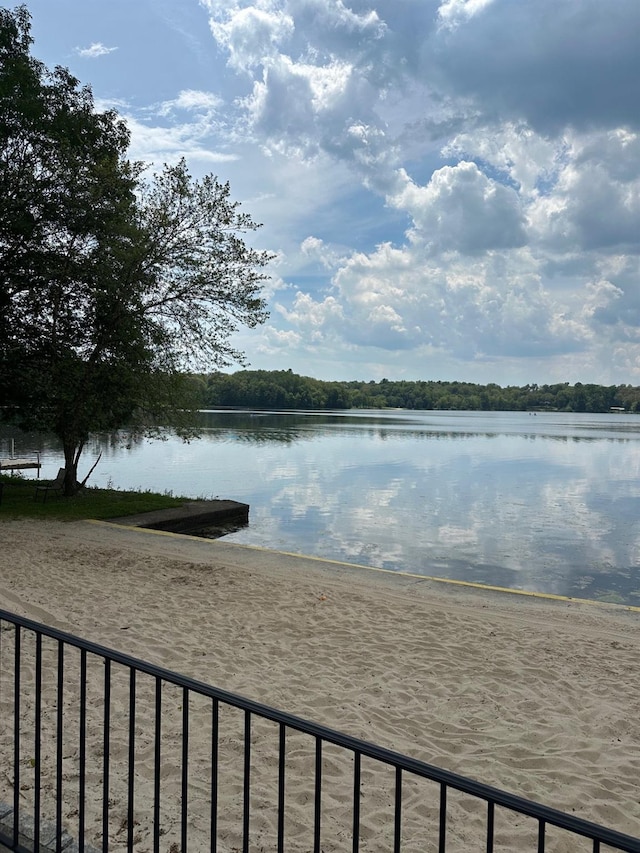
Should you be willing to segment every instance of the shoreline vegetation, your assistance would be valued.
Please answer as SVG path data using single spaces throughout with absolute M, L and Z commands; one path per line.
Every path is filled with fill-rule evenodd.
M 305 409 L 396 408 L 430 410 L 505 411 L 547 411 L 600 413 L 613 412 L 640 413 L 640 388 L 626 384 L 606 386 L 580 383 L 535 384 L 502 387 L 494 383 L 483 385 L 469 382 L 424 380 L 416 381 L 382 379 L 378 381 L 326 381 L 298 375 L 290 369 L 273 371 L 261 370 L 243 370 L 228 374 L 220 372 L 192 375 L 193 389 L 201 407 Z

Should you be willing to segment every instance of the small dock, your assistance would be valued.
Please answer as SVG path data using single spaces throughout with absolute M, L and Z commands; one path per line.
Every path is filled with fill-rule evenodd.
M 12 472 L 16 470 L 36 469 L 39 474 L 41 468 L 40 451 L 27 452 L 21 451 L 17 456 L 15 448 L 15 441 L 11 438 L 9 451 L 7 455 L 0 454 L 0 472 L 5 471 Z
M 176 533 L 190 534 L 195 531 L 234 521 L 244 524 L 248 523 L 250 505 L 231 500 L 200 500 L 184 502 L 181 506 L 132 515 L 107 519 L 109 522 L 127 526 L 144 528 Z
M 12 472 L 16 470 L 33 469 L 37 469 L 38 475 L 42 466 L 40 461 L 39 454 L 36 454 L 32 457 L 4 457 L 0 458 L 0 472 L 5 471 Z

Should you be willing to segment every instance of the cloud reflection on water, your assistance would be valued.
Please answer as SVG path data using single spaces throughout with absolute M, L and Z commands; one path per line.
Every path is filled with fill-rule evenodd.
M 579 597 L 600 597 L 640 604 L 640 419 L 635 416 L 445 412 L 358 411 L 343 413 L 206 413 L 204 437 L 187 445 L 177 440 L 134 443 L 129 450 L 114 438 L 96 438 L 89 452 L 104 454 L 92 480 L 99 485 L 167 490 L 196 497 L 226 497 L 251 504 L 250 525 L 227 535 L 226 540 L 384 568 Z M 51 467 L 58 465 L 51 448 Z

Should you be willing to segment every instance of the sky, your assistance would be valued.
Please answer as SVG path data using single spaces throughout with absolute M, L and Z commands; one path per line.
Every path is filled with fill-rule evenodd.
M 253 369 L 285 370 L 326 380 L 454 380 L 507 385 L 566 382 L 640 385 L 640 0 L 178 0 L 26 0 L 32 16 L 33 54 L 50 66 L 63 65 L 92 88 L 98 109 L 115 107 L 131 130 L 130 156 L 156 167 L 185 158 L 194 177 L 212 173 L 231 184 L 232 195 L 262 227 L 249 242 L 276 254 L 265 290 L 271 316 L 265 325 L 239 333 L 233 343 L 244 350 Z

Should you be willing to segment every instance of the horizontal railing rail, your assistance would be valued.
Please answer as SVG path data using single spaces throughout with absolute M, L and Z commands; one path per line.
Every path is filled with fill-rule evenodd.
M 339 816 L 349 830 L 351 851 L 386 849 L 371 840 L 378 833 L 388 839 L 388 850 L 435 850 L 442 853 L 452 848 L 496 850 L 561 849 L 565 834 L 590 840 L 593 852 L 605 845 L 611 849 L 640 853 L 640 838 L 630 836 L 279 710 L 0 609 L 0 757 L 11 785 L 5 795 L 11 810 L 7 818 L 0 813 L 0 843 L 15 851 L 41 849 L 45 822 L 53 823 L 51 849 L 62 850 L 73 834 L 82 853 L 90 821 L 88 801 L 93 803 L 91 843 L 106 851 L 120 847 L 132 851 L 145 831 L 152 849 L 187 853 L 191 833 L 200 833 L 194 850 L 202 850 L 203 803 L 207 803 L 207 850 L 253 850 L 252 833 L 266 832 L 260 821 L 272 810 L 273 849 L 325 851 L 322 831 Z M 510 824 L 497 810 L 532 819 L 532 848 L 509 840 Z M 465 840 L 448 808 L 455 792 L 483 806 L 480 810 L 465 806 L 460 819 L 472 826 L 476 841 Z M 292 830 L 287 808 L 290 799 L 300 800 L 310 822 L 308 841 L 299 840 L 304 828 Z M 385 805 L 370 809 L 365 823 L 363 791 L 368 784 L 377 793 L 386 788 Z M 233 779 L 230 808 L 219 808 L 226 767 Z M 180 813 L 169 817 L 170 833 L 162 822 L 165 804 L 174 802 Z M 383 810 L 390 826 L 372 830 L 370 818 Z M 271 748 L 255 719 L 274 724 Z M 335 761 L 346 763 L 351 774 L 347 785 L 334 768 Z M 422 780 L 435 786 L 417 794 L 409 781 Z M 312 740 L 309 748 L 293 742 L 294 732 Z M 121 825 L 114 830 L 112 811 L 119 805 Z M 302 753 L 308 760 L 301 775 L 295 762 Z M 44 813 L 47 790 L 54 814 Z M 260 766 L 261 749 L 273 777 Z M 230 812 L 237 814 L 237 827 L 228 826 Z M 564 834 L 548 841 L 549 827 Z M 224 721 L 229 727 L 223 730 L 223 709 L 233 709 Z M 193 735 L 198 737 L 198 752 L 194 752 Z M 199 696 L 211 705 L 196 705 Z M 117 783 L 121 789 L 119 797 L 113 793 Z M 162 789 L 170 778 L 169 793 Z M 335 746 L 341 753 L 327 754 Z

